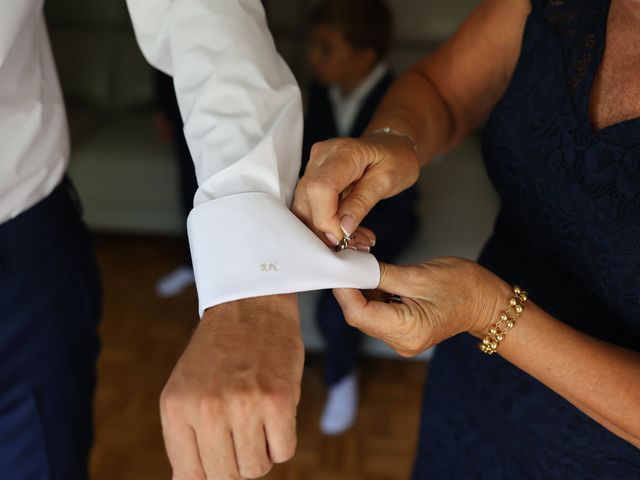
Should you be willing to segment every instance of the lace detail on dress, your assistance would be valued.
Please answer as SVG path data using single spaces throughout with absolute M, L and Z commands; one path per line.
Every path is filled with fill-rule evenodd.
M 590 130 L 588 115 L 588 98 L 603 51 L 609 1 L 573 1 L 546 1 L 534 8 L 528 22 L 521 55 L 510 86 L 486 126 L 485 158 L 489 172 L 506 205 L 528 222 L 522 237 L 533 238 L 543 251 L 559 260 L 559 264 L 584 284 L 587 291 L 605 304 L 611 315 L 618 315 L 630 326 L 640 329 L 640 139 L 640 122 L 631 120 L 596 132 Z
M 577 26 L 584 25 L 585 19 L 593 23 L 601 13 L 601 9 L 589 7 L 586 2 L 581 7 L 564 0 L 552 0 L 543 9 L 543 14 L 549 25 L 553 27 L 559 36 L 565 37 L 566 41 L 579 51 L 569 53 L 568 71 L 570 87 L 575 90 L 587 77 L 588 71 L 592 67 L 596 54 L 595 49 L 597 45 L 596 35 L 592 32 L 585 31 Z

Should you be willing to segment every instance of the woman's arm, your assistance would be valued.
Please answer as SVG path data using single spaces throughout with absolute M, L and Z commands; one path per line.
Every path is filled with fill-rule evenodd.
M 526 18 L 530 10 L 530 2 L 526 0 L 485 0 L 466 20 L 455 34 L 433 53 L 428 55 L 394 83 L 378 109 L 365 134 L 387 127 L 409 134 L 417 142 L 420 161 L 424 165 L 436 155 L 452 148 L 484 120 L 503 94 L 510 80 L 519 56 Z
M 497 353 L 553 390 L 610 431 L 640 448 L 640 354 L 597 339 L 574 329 L 554 318 L 532 303 L 528 302 L 517 323 L 500 344 Z M 468 332 L 481 339 L 488 331 L 490 321 L 483 328 Z M 504 282 L 501 289 L 504 306 L 510 295 L 510 288 Z
M 334 290 L 348 323 L 371 335 L 383 340 L 403 356 L 412 356 L 456 334 L 467 332 L 482 339 L 505 308 L 512 295 L 509 285 L 476 263 L 456 258 L 443 258 L 417 265 L 404 267 L 381 264 L 381 289 L 402 297 L 402 303 L 389 304 L 367 300 L 358 290 Z M 610 431 L 640 448 L 640 354 L 594 338 L 570 327 L 549 315 L 529 300 L 514 327 L 505 335 L 496 352 L 556 392 Z
M 383 100 L 364 136 L 360 139 L 341 138 L 317 143 L 313 146 L 305 174 L 297 188 L 293 206 L 294 213 L 319 234 L 330 234 L 331 238 L 341 238 L 343 230 L 351 234 L 378 201 L 396 195 L 417 181 L 420 165 L 426 164 L 436 155 L 453 147 L 482 122 L 499 99 L 508 85 L 519 56 L 526 19 L 530 9 L 529 0 L 484 0 L 459 29 L 455 35 L 396 81 Z M 389 127 L 412 137 L 417 145 L 417 153 L 402 136 L 371 133 L 385 127 Z

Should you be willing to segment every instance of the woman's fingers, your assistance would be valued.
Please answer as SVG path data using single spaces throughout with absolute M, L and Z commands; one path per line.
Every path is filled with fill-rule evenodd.
M 339 240 L 343 233 L 352 234 L 360 223 L 350 223 L 349 219 L 343 219 L 338 214 L 338 208 L 342 195 L 356 182 L 360 180 L 372 158 L 365 150 L 360 140 L 345 138 L 338 138 L 313 145 L 311 157 L 304 176 L 301 180 L 296 195 L 304 195 L 311 209 L 309 221 L 318 229 L 325 233 L 329 233 Z
M 366 244 L 371 247 L 375 246 L 377 238 L 375 234 L 371 229 L 361 226 L 356 230 L 357 237 L 356 240 L 360 239 L 362 241 L 358 243 Z
M 429 332 L 424 332 L 420 310 L 415 308 L 416 302 L 410 298 L 404 299 L 402 303 L 387 303 L 379 301 L 367 301 L 360 291 L 351 289 L 334 289 L 334 294 L 343 311 L 346 321 L 352 326 L 360 330 L 367 335 L 380 339 L 402 356 L 411 357 L 425 350 L 429 345 Z
M 373 169 L 369 172 L 365 173 L 362 177 L 353 187 L 351 191 L 340 203 L 338 216 L 340 217 L 342 226 L 348 234 L 352 233 L 360 224 L 373 208 L 379 201 L 390 196 L 392 191 L 389 179 L 378 170 Z
M 336 247 L 339 243 L 341 241 L 332 234 L 327 234 L 315 227 L 312 220 L 311 209 L 306 195 L 303 191 L 303 187 L 299 185 L 296 190 L 293 203 L 291 208 L 292 212 L 297 217 L 325 243 L 328 247 Z
M 360 139 L 340 138 L 317 143 L 312 147 L 310 159 L 303 178 L 299 182 L 294 201 L 293 210 L 306 224 L 330 236 L 332 244 L 345 234 L 350 235 L 356 230 L 365 217 L 378 202 L 400 192 L 417 181 L 419 170 L 419 162 L 415 150 L 403 139 L 395 135 L 378 134 L 365 137 Z
M 375 301 L 368 301 L 360 291 L 356 289 L 334 289 L 333 293 L 341 308 L 348 324 L 360 330 L 370 336 L 386 341 L 389 337 L 394 335 L 398 331 L 400 322 L 402 317 L 401 312 L 403 305 L 396 303 L 386 303 Z
M 376 237 L 374 233 L 369 229 L 364 227 L 359 227 L 352 236 L 352 240 L 349 241 L 349 247 L 360 251 L 369 252 L 376 242 Z
M 326 244 L 331 247 L 337 246 L 342 239 L 342 235 L 336 237 L 332 234 L 327 235 L 316 227 L 312 221 L 306 221 L 312 217 L 310 204 L 306 195 L 297 188 L 294 202 L 292 206 L 293 213 L 300 219 Z M 371 229 L 361 226 L 356 229 L 353 240 L 348 245 L 362 251 L 368 251 L 376 244 L 376 235 Z
M 441 341 L 462 332 L 475 329 L 478 324 L 486 324 L 486 318 L 495 318 L 497 309 L 494 293 L 497 278 L 473 262 L 461 258 L 445 257 L 417 265 L 402 266 L 380 263 L 380 280 L 376 298 L 370 302 L 359 290 L 345 289 L 335 289 L 334 294 L 340 305 L 348 323 L 368 334 L 382 340 L 403 356 L 412 356 Z M 401 302 L 385 303 L 385 297 L 380 298 L 380 292 L 397 295 Z

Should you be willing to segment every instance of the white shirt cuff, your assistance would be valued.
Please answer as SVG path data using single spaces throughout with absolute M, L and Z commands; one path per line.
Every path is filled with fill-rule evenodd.
M 346 250 L 338 253 L 331 250 L 279 200 L 268 194 L 260 192 L 248 192 L 211 200 L 195 207 L 189 215 L 188 224 L 189 239 L 199 300 L 199 312 L 201 317 L 205 309 L 218 304 L 245 298 L 332 288 L 374 289 L 378 286 L 380 273 L 378 263 L 374 256 L 368 253 Z

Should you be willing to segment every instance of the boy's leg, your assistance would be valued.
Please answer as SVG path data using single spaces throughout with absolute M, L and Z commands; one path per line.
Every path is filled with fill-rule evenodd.
M 329 289 L 322 292 L 318 305 L 317 314 L 318 326 L 324 339 L 326 347 L 325 376 L 325 382 L 328 387 L 332 387 L 355 369 L 358 352 L 360 332 L 346 323 L 339 305 Z
M 84 480 L 88 475 L 88 456 L 92 440 L 92 404 L 95 385 L 95 366 L 98 350 L 97 326 L 100 315 L 100 291 L 99 278 L 89 237 L 80 219 L 79 206 L 72 195 L 69 182 L 65 181 L 51 195 L 24 213 L 0 226 L 0 382 L 0 477 L 13 479 Z

